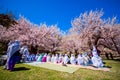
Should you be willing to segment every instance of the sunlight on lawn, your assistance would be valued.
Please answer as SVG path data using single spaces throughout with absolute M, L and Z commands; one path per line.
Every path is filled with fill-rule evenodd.
M 119 61 L 107 60 L 103 60 L 106 62 L 106 66 L 110 66 L 111 67 L 111 71 L 109 72 L 102 71 L 98 71 L 86 69 L 79 69 L 74 73 L 72 74 L 64 72 L 54 71 L 56 70 L 51 70 L 39 67 L 36 67 L 24 64 L 17 64 L 15 68 L 15 71 L 11 72 L 6 70 L 3 70 L 3 66 L 0 66 L 0 80 L 120 80 L 120 71 L 119 66 L 120 68 L 120 63 Z

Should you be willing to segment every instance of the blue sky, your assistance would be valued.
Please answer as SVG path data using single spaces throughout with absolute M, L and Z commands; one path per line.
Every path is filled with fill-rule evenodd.
M 48 25 L 57 24 L 60 29 L 64 31 L 66 31 L 70 29 L 71 25 L 71 20 L 72 20 L 80 15 L 80 13 L 84 13 L 85 11 L 96 10 L 96 9 L 99 10 L 103 9 L 104 13 L 103 19 L 104 18 L 108 18 L 108 17 L 112 18 L 113 16 L 117 16 L 118 21 L 120 18 L 120 0 L 0 0 L 0 13 L 6 12 L 8 9 L 8 11 L 12 11 L 13 15 L 14 13 L 16 17 L 18 17 L 20 13 L 22 15 L 31 21 L 31 22 L 39 25 L 41 23 L 46 23 Z

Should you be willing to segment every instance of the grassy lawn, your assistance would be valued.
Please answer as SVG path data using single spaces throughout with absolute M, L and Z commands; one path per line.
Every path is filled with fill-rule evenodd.
M 91 70 L 87 69 L 80 69 L 75 72 L 76 73 L 71 74 L 69 73 L 56 71 L 43 68 L 37 67 L 32 66 L 24 64 L 17 64 L 15 67 L 15 71 L 11 72 L 6 70 L 3 70 L 3 66 L 0 66 L 0 80 L 120 80 L 120 62 L 118 61 L 108 60 L 104 60 L 105 63 L 106 61 L 106 66 L 110 66 L 111 67 L 111 71 L 110 72 L 98 71 Z

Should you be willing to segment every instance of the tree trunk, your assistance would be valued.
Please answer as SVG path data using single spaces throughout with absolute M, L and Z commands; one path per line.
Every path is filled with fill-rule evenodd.
M 115 42 L 112 37 L 111 39 L 112 41 L 116 49 L 116 50 L 120 56 L 120 51 Z
M 36 54 L 37 54 L 37 46 L 33 47 L 35 46 L 31 46 L 31 51 L 29 52 Z
M 98 42 L 101 37 L 96 37 L 94 43 L 94 44 L 97 48 Z
M 8 42 L 0 42 L 0 53 L 2 53 L 3 54 L 5 50 L 6 53 L 8 46 Z
M 75 49 L 75 56 L 79 55 L 78 54 L 78 49 Z

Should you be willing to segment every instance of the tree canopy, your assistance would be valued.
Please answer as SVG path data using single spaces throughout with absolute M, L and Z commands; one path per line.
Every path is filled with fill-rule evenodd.
M 104 14 L 102 10 L 101 11 L 95 10 L 97 11 L 92 11 L 83 13 L 78 17 L 74 18 L 71 22 L 72 27 L 71 28 L 68 35 L 64 34 L 63 36 L 63 33 L 59 28 L 57 25 L 53 25 L 49 26 L 45 24 L 41 24 L 39 25 L 33 24 L 28 20 L 25 18 L 21 16 L 18 20 L 11 20 L 8 15 L 1 14 L 0 17 L 0 34 L 1 34 L 0 38 L 0 42 L 7 42 L 15 40 L 20 40 L 22 45 L 27 45 L 29 46 L 29 50 L 31 51 L 35 49 L 36 52 L 39 51 L 55 53 L 58 52 L 66 53 L 66 52 L 78 54 L 78 53 L 82 53 L 82 51 L 89 51 L 91 50 L 93 45 L 100 48 L 102 47 L 103 50 L 106 50 L 103 48 L 106 48 L 110 50 L 115 51 L 119 54 L 120 54 L 120 24 L 116 22 L 116 17 L 114 17 L 111 19 L 104 19 L 102 18 L 103 14 Z M 6 26 L 13 26 L 8 28 Z M 16 23 L 18 24 L 15 24 Z

